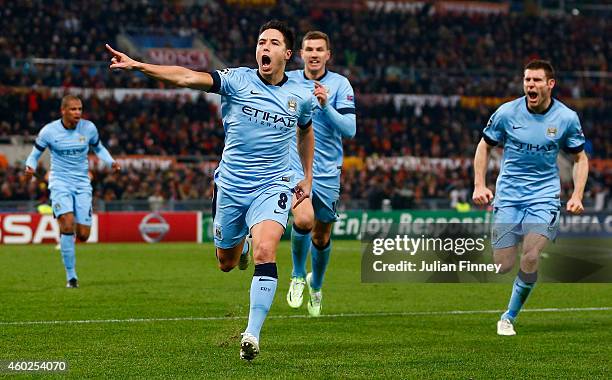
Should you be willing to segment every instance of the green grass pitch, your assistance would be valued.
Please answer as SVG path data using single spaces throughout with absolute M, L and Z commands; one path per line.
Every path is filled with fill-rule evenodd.
M 574 310 L 585 308 L 608 308 L 612 306 L 612 284 L 538 284 L 526 306 L 530 311 L 520 314 L 516 337 L 497 337 L 495 329 L 498 313 L 507 304 L 511 284 L 361 284 L 359 243 L 336 241 L 324 288 L 324 318 L 308 318 L 305 303 L 300 310 L 289 309 L 285 300 L 290 270 L 289 244 L 281 243 L 278 256 L 280 278 L 276 298 L 262 332 L 260 356 L 250 363 L 239 360 L 239 337 L 246 325 L 252 269 L 227 273 L 218 271 L 211 245 L 176 244 L 77 245 L 77 265 L 81 289 L 66 289 L 60 255 L 52 246 L 0 246 L 0 360 L 67 360 L 70 371 L 54 376 L 76 378 L 258 378 L 438 378 L 442 379 L 523 378 L 610 378 L 612 351 L 612 310 Z M 551 311 L 534 309 L 557 308 Z

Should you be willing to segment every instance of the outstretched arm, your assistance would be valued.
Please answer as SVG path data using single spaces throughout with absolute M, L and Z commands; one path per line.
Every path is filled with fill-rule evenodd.
M 209 73 L 195 71 L 179 66 L 170 66 L 149 64 L 137 61 L 131 58 L 125 54 L 112 48 L 110 45 L 106 44 L 106 48 L 112 55 L 110 69 L 135 70 L 139 71 L 152 78 L 170 83 L 179 87 L 186 87 L 200 90 L 207 91 L 213 86 L 213 78 Z
M 580 214 L 584 209 L 582 202 L 585 186 L 587 181 L 589 168 L 588 163 L 588 158 L 585 152 L 583 151 L 573 155 L 574 160 L 573 171 L 573 179 L 574 189 L 571 197 L 566 206 L 567 211 L 576 214 Z

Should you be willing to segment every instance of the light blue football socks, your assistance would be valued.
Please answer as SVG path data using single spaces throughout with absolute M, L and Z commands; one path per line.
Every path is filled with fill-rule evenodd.
M 255 272 L 252 280 L 250 292 L 250 310 L 249 314 L 248 325 L 245 332 L 253 335 L 259 339 L 260 332 L 267 315 L 272 304 L 277 286 L 278 276 L 276 263 L 255 264 Z
M 66 272 L 67 280 L 73 279 L 73 278 L 77 279 L 75 267 L 76 258 L 75 257 L 75 248 L 74 233 L 66 234 L 62 233 L 60 236 L 60 245 L 61 253 Z
M 508 306 L 508 308 L 506 312 L 502 314 L 501 319 L 508 319 L 513 323 L 534 287 L 537 280 L 537 272 L 531 273 L 526 273 L 521 270 L 519 270 L 518 274 L 514 281 L 512 292 Z
M 306 278 L 306 262 L 311 243 L 311 230 L 302 230 L 293 223 L 291 234 L 292 254 L 293 268 L 291 276 L 293 278 Z
M 328 243 L 325 247 L 321 248 L 317 247 L 313 242 L 311 245 L 311 254 L 312 272 L 311 287 L 316 291 L 320 290 L 322 286 L 324 277 L 329 261 L 331 248 L 332 244 L 330 239 Z

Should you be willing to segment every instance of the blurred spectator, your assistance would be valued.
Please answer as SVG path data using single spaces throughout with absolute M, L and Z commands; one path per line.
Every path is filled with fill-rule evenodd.
M 271 8 L 250 8 L 248 12 L 240 11 L 223 1 L 183 2 L 144 1 L 140 2 L 102 2 L 90 0 L 76 2 L 53 1 L 3 2 L 0 11 L 2 21 L 0 47 L 0 62 L 13 58 L 19 60 L 31 58 L 75 59 L 85 62 L 83 66 L 49 66 L 21 62 L 15 68 L 0 64 L 0 83 L 19 86 L 140 87 L 161 87 L 165 86 L 142 76 L 109 73 L 106 65 L 89 65 L 88 61 L 109 61 L 103 43 L 113 43 L 120 31 L 131 35 L 150 35 L 201 36 L 229 66 L 252 65 L 256 35 L 262 21 L 274 18 L 286 20 L 295 27 L 299 37 L 312 28 L 328 32 L 332 41 L 333 69 L 347 75 L 358 93 L 421 93 L 503 96 L 516 94 L 520 88 L 521 68 L 527 60 L 537 57 L 550 59 L 561 74 L 558 91 L 563 96 L 603 97 L 611 93 L 609 80 L 604 77 L 568 76 L 564 72 L 608 71 L 611 46 L 604 36 L 612 34 L 610 23 L 599 15 L 544 14 L 538 17 L 517 13 L 506 15 L 436 13 L 430 2 L 414 12 L 385 11 L 384 8 L 341 10 L 326 9 L 323 13 L 316 1 L 286 0 Z
M 101 99 L 94 97 L 84 100 L 84 115 L 98 126 L 102 138 L 112 155 L 124 155 L 129 154 L 206 156 L 219 157 L 223 148 L 224 132 L 216 105 L 208 102 L 201 96 L 192 100 L 179 97 L 172 99 L 158 99 L 125 97 L 121 103 L 111 98 Z M 404 102 L 395 105 L 392 100 L 382 100 L 366 96 L 357 100 L 357 133 L 354 139 L 345 140 L 345 156 L 369 156 L 375 154 L 385 156 L 470 157 L 485 125 L 494 108 L 482 106 L 471 108 L 457 106 L 427 105 L 416 107 Z M 26 138 L 36 136 L 43 124 L 59 117 L 58 106 L 60 99 L 45 92 L 31 92 L 27 94 L 19 93 L 9 93 L 0 97 L 0 137 L 17 134 Z M 604 104 L 577 110 L 588 142 L 588 154 L 593 158 L 603 158 L 612 157 L 612 114 Z
M 345 141 L 345 166 L 342 177 L 343 201 L 360 199 L 376 210 L 387 204 L 393 209 L 429 207 L 428 200 L 444 200 L 452 205 L 471 195 L 471 169 L 409 170 L 405 168 L 369 168 L 364 164 L 366 157 L 411 156 L 437 158 L 471 157 L 484 125 L 497 105 L 437 105 L 415 106 L 406 101 L 396 103 L 380 95 L 393 93 L 499 97 L 514 97 L 522 95 L 521 69 L 527 60 L 538 57 L 550 59 L 559 73 L 554 95 L 564 101 L 596 100 L 577 108 L 587 140 L 585 149 L 591 158 L 612 158 L 612 112 L 608 109 L 612 87 L 609 75 L 611 22 L 603 15 L 548 14 L 538 17 L 516 13 L 505 15 L 438 13 L 429 1 L 413 12 L 387 11 L 382 8 L 323 11 L 315 1 L 286 0 L 271 8 L 253 8 L 243 13 L 222 1 L 184 2 L 143 1 L 133 2 L 83 0 L 78 3 L 60 0 L 8 2 L 0 0 L 0 85 L 0 138 L 17 135 L 30 143 L 44 123 L 59 117 L 59 99 L 45 87 L 128 88 L 166 88 L 165 84 L 137 75 L 109 72 L 104 42 L 114 44 L 118 34 L 195 36 L 204 40 L 229 67 L 252 65 L 256 35 L 262 20 L 282 18 L 296 27 L 299 39 L 307 30 L 320 29 L 331 35 L 333 69 L 349 77 L 356 92 L 358 125 L 356 138 Z M 98 125 L 102 139 L 114 155 L 139 154 L 154 155 L 195 156 L 195 161 L 218 160 L 223 148 L 224 132 L 216 106 L 203 97 L 163 99 L 125 97 L 122 101 L 94 96 L 84 100 L 84 116 Z M 118 174 L 96 170 L 93 182 L 95 198 L 102 201 L 142 200 L 156 210 L 169 201 L 211 198 L 212 177 L 208 166 L 176 164 L 168 169 L 126 169 Z M 49 201 L 44 168 L 39 171 L 36 182 L 24 183 L 21 165 L 12 166 L 0 157 L 0 201 L 34 200 L 40 204 Z M 612 185 L 612 171 L 608 168 L 591 171 L 585 197 L 598 209 L 605 208 Z M 44 64 L 31 58 L 78 60 L 78 63 Z M 563 198 L 568 198 L 572 183 L 562 183 Z M 301 65 L 296 53 L 292 68 Z
M 151 194 L 148 198 L 148 199 L 150 210 L 155 211 L 160 211 L 162 208 L 164 204 L 165 198 L 164 200 L 162 185 L 158 182 L 155 186 L 153 194 Z
M 365 200 L 369 209 L 381 209 L 385 200 L 394 209 L 421 208 L 429 208 L 428 201 L 433 200 L 447 202 L 448 207 L 462 201 L 470 202 L 472 190 L 472 174 L 470 169 L 445 169 L 441 167 L 429 171 L 387 168 L 372 168 L 364 167 L 360 169 L 352 168 L 344 170 L 341 179 L 341 202 L 349 203 L 355 200 Z M 95 171 L 93 180 L 94 198 L 105 202 L 137 200 L 146 201 L 152 210 L 160 210 L 168 200 L 177 201 L 203 199 L 211 199 L 213 185 L 211 165 L 195 165 L 175 164 L 166 169 L 143 169 L 123 168 L 121 172 L 115 174 L 107 170 Z M 17 165 L 0 170 L 0 201 L 34 200 L 38 203 L 48 203 L 48 193 L 45 180 L 45 169 L 41 167 L 35 181 L 26 184 L 22 174 L 24 167 Z M 585 202 L 599 210 L 607 208 L 609 190 L 612 186 L 612 168 L 608 167 L 602 171 L 592 167 L 585 194 Z M 571 182 L 562 184 L 562 199 L 569 199 L 572 189 Z M 493 180 L 499 174 L 493 169 L 489 174 L 488 185 L 494 190 L 495 184 Z

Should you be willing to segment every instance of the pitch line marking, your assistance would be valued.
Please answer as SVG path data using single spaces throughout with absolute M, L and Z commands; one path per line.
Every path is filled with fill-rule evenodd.
M 187 317 L 165 318 L 138 318 L 116 319 L 86 320 L 24 321 L 0 321 L 0 326 L 52 325 L 79 324 L 127 323 L 167 322 L 182 321 L 218 321 L 247 319 L 247 316 L 223 316 L 221 317 Z M 325 318 L 348 318 L 371 317 L 412 316 L 428 316 L 486 314 L 493 314 L 502 313 L 506 310 L 452 310 L 450 311 L 438 311 L 371 313 L 343 313 L 322 315 L 316 319 Z M 520 311 L 523 313 L 559 313 L 572 312 L 595 311 L 612 311 L 612 307 L 587 307 L 583 308 L 546 308 L 526 309 Z M 308 319 L 313 317 L 303 314 L 298 315 L 272 315 L 267 317 L 267 319 Z

